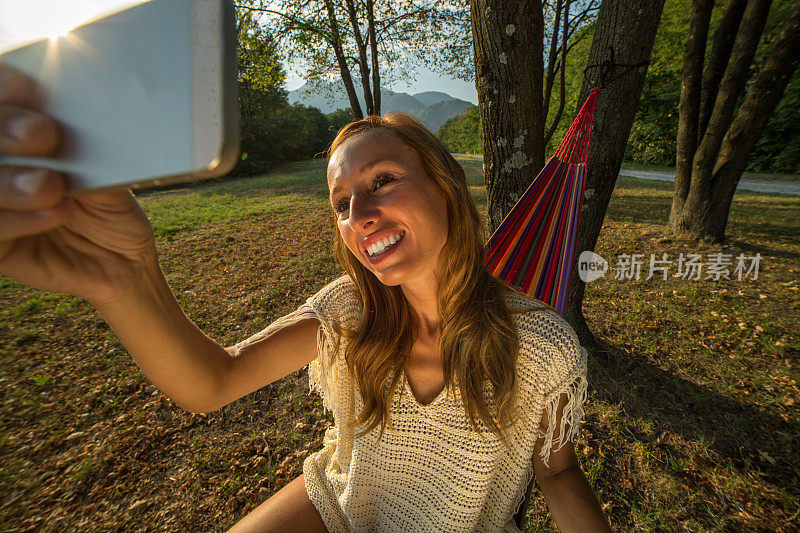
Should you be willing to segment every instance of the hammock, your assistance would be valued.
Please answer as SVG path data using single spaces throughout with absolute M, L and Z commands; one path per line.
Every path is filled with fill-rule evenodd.
M 582 107 L 556 151 L 498 227 L 487 243 L 485 265 L 490 273 L 526 294 L 550 305 L 563 317 L 565 310 L 580 215 L 583 203 L 587 168 L 586 162 L 599 87 L 594 87 Z M 519 529 L 523 524 L 535 478 L 531 478 L 522 502 L 513 518 Z
M 515 287 L 523 293 L 552 306 L 560 315 L 564 316 L 581 211 L 583 204 L 587 171 L 587 159 L 598 93 L 614 80 L 637 68 L 648 65 L 649 60 L 633 64 L 616 63 L 614 48 L 610 46 L 610 57 L 605 62 L 587 66 L 584 70 L 584 79 L 588 84 L 587 70 L 600 67 L 600 87 L 592 88 L 587 98 L 555 153 L 548 161 L 487 242 L 485 266 L 492 275 Z M 525 495 L 513 519 L 519 529 L 523 525 L 535 479 L 531 478 Z M 624 71 L 614 76 L 616 67 L 628 67 Z
M 487 251 L 485 266 L 492 275 L 519 289 L 523 293 L 551 305 L 559 314 L 564 315 L 581 210 L 583 203 L 587 169 L 586 162 L 597 97 L 600 88 L 594 87 L 591 91 L 568 131 L 555 152 L 493 234 L 486 245 Z

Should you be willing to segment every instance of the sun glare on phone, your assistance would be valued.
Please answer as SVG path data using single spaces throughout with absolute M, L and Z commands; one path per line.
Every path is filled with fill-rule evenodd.
M 13 49 L 38 40 L 47 39 L 52 42 L 58 41 L 79 26 L 95 19 L 141 3 L 141 0 L 0 0 L 0 52 Z
M 69 29 L 67 30 L 51 32 L 48 36 L 51 41 L 56 41 L 59 39 L 67 36 L 71 30 Z

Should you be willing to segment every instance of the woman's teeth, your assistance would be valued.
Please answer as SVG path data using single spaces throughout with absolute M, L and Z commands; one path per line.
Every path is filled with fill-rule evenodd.
M 398 233 L 385 238 L 383 240 L 373 244 L 366 249 L 371 257 L 382 253 L 391 246 L 395 244 L 401 240 L 404 235 L 404 230 Z

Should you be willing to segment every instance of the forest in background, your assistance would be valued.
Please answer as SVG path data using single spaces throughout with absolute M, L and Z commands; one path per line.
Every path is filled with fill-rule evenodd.
M 682 64 L 692 2 L 688 0 L 666 0 L 635 121 L 630 132 L 625 155 L 625 163 L 675 166 Z M 751 155 L 746 170 L 751 172 L 774 173 L 800 173 L 800 69 L 794 75 Z M 554 153 L 557 145 L 566 133 L 577 109 L 580 90 L 594 31 L 594 24 L 589 24 L 573 37 L 574 44 L 567 57 L 565 76 L 565 111 L 545 152 L 548 157 Z M 436 133 L 450 151 L 458 153 L 483 153 L 483 143 L 478 107 L 472 107 L 460 116 L 445 123 Z M 791 8 L 791 1 L 784 0 L 774 2 L 751 69 L 750 81 L 755 77 Z M 556 76 L 548 116 L 552 118 L 547 125 L 548 129 L 559 106 L 560 76 Z M 717 1 L 712 17 L 709 33 L 713 35 L 723 8 L 724 1 Z M 625 58 L 616 58 L 618 62 L 625 62 Z M 743 100 L 744 94 L 737 106 L 737 111 Z M 710 54 L 710 45 L 705 52 Z

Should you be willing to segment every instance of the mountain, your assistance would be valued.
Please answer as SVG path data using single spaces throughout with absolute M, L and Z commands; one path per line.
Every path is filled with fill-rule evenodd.
M 382 114 L 391 111 L 402 111 L 417 117 L 425 108 L 425 105 L 414 97 L 406 93 L 395 93 L 387 94 L 382 89 L 381 94 L 381 110 Z
M 428 106 L 446 100 L 452 99 L 452 97 L 446 93 L 435 91 L 428 91 L 415 94 L 413 96 L 425 106 Z
M 382 115 L 391 111 L 399 111 L 407 113 L 421 120 L 434 134 L 441 125 L 449 119 L 463 114 L 465 110 L 473 105 L 469 102 L 452 97 L 446 93 L 434 91 L 421 92 L 413 95 L 403 92 L 397 92 L 387 89 L 381 89 L 381 109 Z M 351 106 L 342 85 L 333 83 L 328 86 L 334 96 L 332 102 L 320 94 L 313 94 L 305 85 L 288 93 L 288 99 L 290 103 L 298 103 L 318 108 L 324 113 L 329 113 L 339 109 L 344 109 Z M 356 88 L 360 104 L 365 110 L 362 88 Z
M 350 106 L 349 101 L 343 90 L 333 90 L 334 98 L 331 103 L 325 95 L 324 97 L 321 90 L 319 93 L 313 93 L 305 85 L 288 93 L 288 100 L 291 104 L 300 103 L 312 107 L 316 107 L 326 114 L 334 111 L 338 109 L 344 109 Z M 339 89 L 330 84 L 331 89 Z M 360 100 L 363 106 L 363 96 Z
M 472 103 L 458 99 L 452 98 L 453 99 L 438 102 L 424 108 L 416 117 L 426 124 L 431 131 L 436 132 L 445 122 L 451 118 L 462 115 L 467 109 L 474 106 Z

